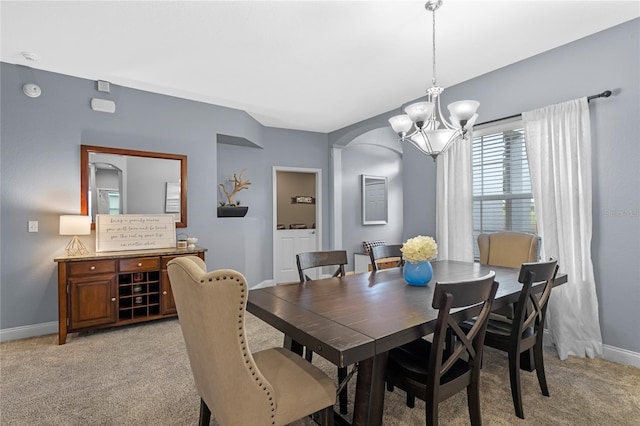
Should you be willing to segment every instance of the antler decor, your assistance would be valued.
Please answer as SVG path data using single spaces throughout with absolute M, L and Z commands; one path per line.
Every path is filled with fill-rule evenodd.
M 248 180 L 242 180 L 242 176 L 246 170 L 246 168 L 241 171 L 242 172 L 238 175 L 234 173 L 233 178 L 228 180 L 228 182 L 233 183 L 234 186 L 232 191 L 229 193 L 226 188 L 224 184 L 219 184 L 219 185 L 227 198 L 227 203 L 221 202 L 221 206 L 238 206 L 241 202 L 234 202 L 234 196 L 240 191 L 248 188 L 248 186 L 252 183 Z

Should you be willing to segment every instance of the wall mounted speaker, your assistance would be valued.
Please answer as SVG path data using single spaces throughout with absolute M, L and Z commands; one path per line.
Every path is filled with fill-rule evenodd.
M 92 110 L 101 112 L 114 113 L 116 109 L 116 105 L 114 101 L 104 99 L 96 98 L 91 98 L 91 106 Z

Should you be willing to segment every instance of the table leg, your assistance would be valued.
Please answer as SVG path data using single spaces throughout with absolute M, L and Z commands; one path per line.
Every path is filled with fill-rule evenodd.
M 358 372 L 354 405 L 353 426 L 359 425 L 374 426 L 382 425 L 384 402 L 384 375 L 387 363 L 388 353 L 386 352 L 363 361 L 358 364 Z
M 304 346 L 299 343 L 291 338 L 290 336 L 285 335 L 283 345 L 284 348 L 288 349 L 297 354 L 301 356 L 303 355 L 303 352 Z

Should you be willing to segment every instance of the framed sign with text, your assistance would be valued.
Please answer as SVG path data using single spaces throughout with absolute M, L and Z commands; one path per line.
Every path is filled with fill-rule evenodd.
M 131 214 L 115 215 L 97 214 L 96 219 L 96 252 L 136 250 L 155 249 L 176 247 L 175 219 L 174 215 L 137 215 Z
M 315 204 L 315 197 L 309 196 L 296 196 L 291 198 L 292 202 L 292 204 Z

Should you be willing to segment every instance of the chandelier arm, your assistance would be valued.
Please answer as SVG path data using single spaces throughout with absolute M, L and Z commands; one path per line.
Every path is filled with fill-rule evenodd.
M 442 113 L 441 109 L 440 96 L 437 96 L 437 100 L 436 104 L 437 110 L 437 118 L 439 118 L 438 122 L 439 121 L 443 124 L 445 128 L 452 130 L 456 130 L 456 128 L 446 119 Z
M 441 151 L 442 152 L 444 152 L 448 150 L 451 145 L 454 141 L 463 140 L 464 136 L 462 130 L 458 129 L 455 129 L 455 132 L 448 141 L 443 147 Z

